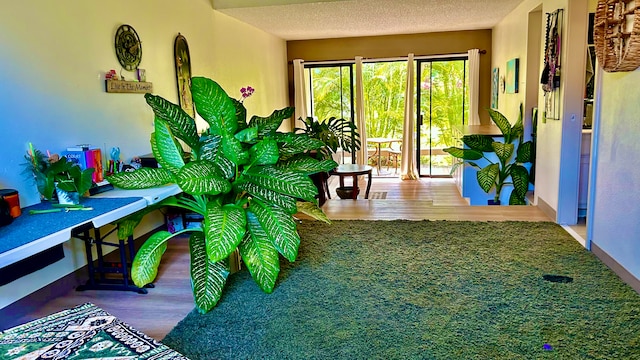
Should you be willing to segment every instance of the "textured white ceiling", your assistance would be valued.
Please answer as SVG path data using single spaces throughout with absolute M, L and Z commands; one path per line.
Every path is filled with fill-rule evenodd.
M 221 12 L 286 40 L 295 40 L 329 38 L 402 34 L 465 30 L 489 29 L 495 25 L 524 0 L 328 0 L 323 1 L 311 0 L 211 0 L 215 8 Z

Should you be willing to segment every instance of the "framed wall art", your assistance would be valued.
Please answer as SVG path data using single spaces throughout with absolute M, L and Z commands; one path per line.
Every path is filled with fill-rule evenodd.
M 518 93 L 519 71 L 519 58 L 515 58 L 508 61 L 507 63 L 505 81 L 505 86 L 506 92 L 511 94 Z
M 186 113 L 195 118 L 195 111 L 191 91 L 191 69 L 189 49 L 187 41 L 185 37 L 179 33 L 175 39 L 174 46 L 174 53 L 176 72 L 177 84 L 179 103 L 181 107 Z
M 495 68 L 493 69 L 492 70 L 492 75 L 491 96 L 491 108 L 494 109 L 498 109 L 498 100 L 500 84 L 499 85 L 500 80 L 499 75 L 499 68 Z

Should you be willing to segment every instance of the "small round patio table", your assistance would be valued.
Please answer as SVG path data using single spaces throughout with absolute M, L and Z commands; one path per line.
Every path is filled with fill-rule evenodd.
M 358 181 L 357 177 L 361 175 L 368 175 L 368 178 L 366 190 L 364 198 L 368 199 L 372 178 L 372 167 L 368 165 L 352 164 L 341 164 L 330 172 L 330 175 L 335 175 L 339 176 L 340 187 L 344 187 L 344 178 L 349 176 L 353 176 L 353 199 L 356 200 L 358 193 Z

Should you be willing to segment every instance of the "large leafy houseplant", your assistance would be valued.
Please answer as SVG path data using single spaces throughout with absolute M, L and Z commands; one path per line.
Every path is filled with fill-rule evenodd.
M 504 115 L 494 109 L 488 109 L 491 120 L 501 130 L 504 142 L 496 141 L 492 136 L 475 134 L 463 136 L 462 141 L 466 146 L 465 148 L 451 147 L 442 150 L 461 160 L 453 165 L 452 173 L 456 170 L 458 166 L 468 165 L 478 169 L 477 174 L 477 180 L 480 187 L 487 193 L 495 188 L 494 202 L 499 203 L 500 196 L 506 184 L 514 186 L 509 197 L 509 205 L 525 205 L 529 181 L 529 172 L 524 164 L 532 162 L 533 145 L 532 141 L 523 142 L 524 134 L 521 104 L 518 121 L 512 126 Z M 476 161 L 484 158 L 488 164 L 481 167 Z M 497 160 L 493 161 L 485 155 L 493 152 Z
M 337 152 L 338 148 L 350 153 L 354 153 L 359 150 L 361 145 L 360 136 L 354 122 L 341 118 L 331 117 L 322 121 L 316 121 L 312 116 L 305 119 L 299 118 L 303 122 L 304 128 L 297 128 L 293 130 L 297 133 L 301 133 L 306 134 L 313 138 L 321 140 L 326 146 L 320 149 L 319 152 L 324 159 L 331 158 L 332 154 Z
M 309 151 L 321 149 L 325 144 L 304 134 L 282 133 L 277 131 L 283 120 L 292 117 L 293 107 L 276 110 L 268 117 L 253 116 L 247 123 L 246 110 L 241 101 L 230 98 L 215 81 L 201 77 L 193 77 L 191 90 L 197 112 L 210 126 L 201 136 L 197 134 L 195 121 L 178 106 L 156 95 L 146 94 L 145 99 L 155 113 L 155 130 L 151 136 L 151 149 L 161 168 L 142 168 L 132 172 L 117 173 L 107 178 L 111 183 L 121 188 L 136 189 L 175 183 L 183 190 L 183 194 L 169 199 L 162 204 L 183 208 L 201 214 L 204 218 L 202 229 L 188 229 L 172 234 L 166 231 L 156 232 L 142 245 L 132 264 L 132 277 L 135 284 L 141 287 L 154 281 L 167 240 L 184 232 L 190 232 L 191 280 L 196 307 L 202 313 L 211 310 L 219 300 L 229 272 L 227 258 L 237 249 L 255 281 L 263 291 L 269 293 L 273 291 L 280 268 L 279 253 L 292 263 L 296 258 L 300 241 L 293 215 L 300 211 L 320 220 L 329 221 L 314 200 L 317 190 L 308 175 L 333 169 L 338 165 L 332 160 L 316 160 L 308 155 Z M 177 144 L 176 137 L 191 148 L 191 161 L 184 163 L 181 146 Z

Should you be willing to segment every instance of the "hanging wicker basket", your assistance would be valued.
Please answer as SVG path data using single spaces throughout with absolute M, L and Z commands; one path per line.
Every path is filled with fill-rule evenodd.
M 636 5 L 636 0 L 599 0 L 595 14 L 594 31 L 594 43 L 598 62 L 602 66 L 605 71 L 611 72 L 632 71 L 640 66 L 640 6 Z

